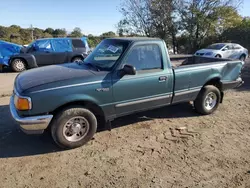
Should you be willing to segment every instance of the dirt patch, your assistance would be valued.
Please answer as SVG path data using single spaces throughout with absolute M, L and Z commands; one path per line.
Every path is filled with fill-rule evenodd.
M 249 87 L 250 79 L 244 79 L 247 83 L 237 90 L 227 91 L 224 101 L 215 114 L 208 116 L 198 116 L 189 103 L 172 106 L 121 118 L 114 122 L 112 131 L 102 131 L 96 134 L 95 138 L 85 146 L 77 149 L 65 151 L 58 150 L 48 135 L 38 136 L 28 136 L 19 131 L 8 114 L 8 96 L 0 101 L 1 108 L 0 127 L 0 177 L 1 187 L 100 187 L 217 187 L 250 187 L 250 91 Z M 244 73 L 245 78 L 248 76 Z

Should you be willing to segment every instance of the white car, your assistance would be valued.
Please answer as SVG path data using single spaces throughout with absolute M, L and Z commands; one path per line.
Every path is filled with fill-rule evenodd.
M 204 49 L 202 49 L 196 52 L 195 54 L 196 56 L 213 57 L 222 58 L 235 59 L 239 59 L 243 61 L 248 57 L 248 50 L 240 45 L 239 44 L 229 43 L 215 43 L 217 44 L 213 44 Z

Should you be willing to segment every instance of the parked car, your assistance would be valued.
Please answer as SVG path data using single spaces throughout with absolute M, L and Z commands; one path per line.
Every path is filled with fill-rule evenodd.
M 209 46 L 196 52 L 195 55 L 198 56 L 210 57 L 223 58 L 234 59 L 238 59 L 244 61 L 245 61 L 248 56 L 248 50 L 240 45 L 239 44 L 229 43 L 217 43 Z
M 23 47 L 20 45 L 4 41 L 0 40 L 0 67 L 5 66 L 7 66 L 9 61 L 9 57 L 13 55 L 18 54 L 20 53 Z
M 182 102 L 194 101 L 194 106 L 197 112 L 203 115 L 212 114 L 223 100 L 225 90 L 240 86 L 243 82 L 240 76 L 243 62 L 239 60 L 233 60 L 199 57 L 187 57 L 186 62 L 172 69 L 170 59 L 164 41 L 160 39 L 138 38 L 113 38 L 115 39 L 104 39 L 82 63 L 70 63 L 59 65 L 55 65 L 29 70 L 19 74 L 16 78 L 14 86 L 14 92 L 10 100 L 10 110 L 13 118 L 19 123 L 22 130 L 29 134 L 39 134 L 48 129 L 51 130 L 52 136 L 55 142 L 62 148 L 73 148 L 81 146 L 89 141 L 94 135 L 97 129 L 105 123 L 110 127 L 110 122 L 115 118 L 142 111 L 157 108 Z
M 83 60 L 88 54 L 89 48 L 88 43 L 86 37 L 82 38 L 55 38 L 39 39 L 33 42 L 29 45 L 27 47 L 23 47 L 21 53 L 16 53 L 8 57 L 8 61 L 4 64 L 11 67 L 13 71 L 17 72 L 21 72 L 27 69 L 43 66 L 55 64 L 60 64 L 70 62 L 78 62 Z

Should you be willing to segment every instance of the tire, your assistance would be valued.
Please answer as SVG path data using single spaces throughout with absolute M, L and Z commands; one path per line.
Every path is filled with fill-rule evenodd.
M 243 61 L 244 63 L 246 59 L 246 56 L 244 54 L 240 56 L 239 60 Z
M 70 62 L 82 62 L 83 60 L 83 58 L 81 57 L 76 57 L 72 58 L 72 61 Z
M 194 106 L 196 111 L 201 114 L 204 115 L 212 114 L 218 107 L 221 100 L 221 94 L 218 88 L 212 85 L 208 85 L 204 87 L 203 87 L 199 94 L 194 102 Z
M 53 140 L 57 143 L 58 146 L 64 149 L 71 149 L 76 148 L 82 146 L 92 139 L 97 129 L 97 120 L 95 116 L 92 112 L 87 109 L 79 107 L 71 107 L 65 109 L 58 113 L 57 114 L 54 118 L 51 125 L 51 132 Z
M 11 63 L 11 67 L 14 72 L 21 72 L 27 69 L 27 68 L 26 64 L 24 60 L 20 59 L 16 58 L 18 59 L 14 59 Z
M 218 54 L 214 57 L 218 58 L 222 58 L 221 55 Z

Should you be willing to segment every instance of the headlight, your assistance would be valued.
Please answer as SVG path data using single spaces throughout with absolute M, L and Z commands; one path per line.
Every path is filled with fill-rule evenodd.
M 19 95 L 15 93 L 14 100 L 14 104 L 17 110 L 23 111 L 26 110 L 30 110 L 32 107 L 31 99 L 28 97 L 19 96 Z
M 210 52 L 205 53 L 206 56 L 210 56 L 214 53 Z

